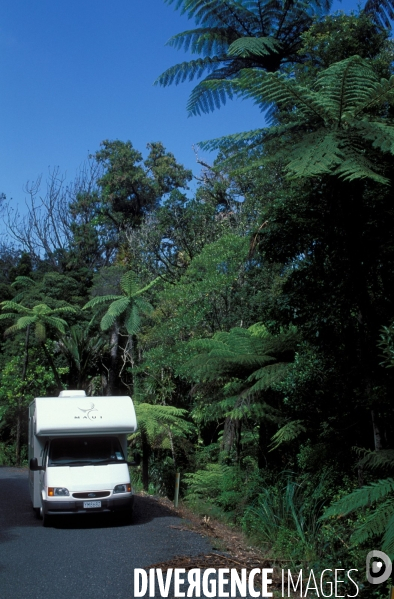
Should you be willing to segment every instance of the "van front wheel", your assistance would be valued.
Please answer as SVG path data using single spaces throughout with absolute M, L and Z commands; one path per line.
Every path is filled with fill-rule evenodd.
M 42 520 L 43 527 L 49 527 L 52 521 L 52 517 L 45 513 L 42 507 L 40 509 L 40 517 Z

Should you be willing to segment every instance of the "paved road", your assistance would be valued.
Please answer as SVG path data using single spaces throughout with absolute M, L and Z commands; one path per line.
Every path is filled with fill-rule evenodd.
M 133 570 L 168 560 L 177 555 L 194 555 L 211 550 L 208 541 L 195 533 L 177 530 L 169 527 L 181 521 L 167 510 L 149 498 L 136 497 L 134 523 L 130 525 L 114 524 L 110 517 L 93 515 L 58 518 L 50 528 L 44 528 L 32 510 L 28 490 L 27 470 L 0 467 L 0 599 L 131 599 L 133 595 Z

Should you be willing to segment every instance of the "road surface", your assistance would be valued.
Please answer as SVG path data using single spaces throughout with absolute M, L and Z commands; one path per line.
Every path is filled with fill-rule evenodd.
M 180 519 L 174 516 L 165 508 L 150 498 L 136 497 L 133 525 L 118 524 L 105 514 L 95 515 L 58 517 L 50 528 L 44 528 L 32 510 L 28 490 L 27 470 L 12 468 L 0 467 L 0 599 L 133 599 L 133 568 L 145 568 L 180 555 L 190 556 L 212 551 L 208 541 L 195 533 L 177 530 L 170 526 L 180 524 Z

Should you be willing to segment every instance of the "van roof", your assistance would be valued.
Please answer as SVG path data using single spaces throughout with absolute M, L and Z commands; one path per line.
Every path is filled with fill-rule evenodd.
M 132 399 L 128 396 L 120 396 L 90 397 L 72 395 L 74 396 L 44 397 L 35 399 L 34 418 L 35 422 L 34 431 L 37 436 L 56 436 L 96 434 L 110 434 L 133 433 L 137 428 L 136 416 Z
M 59 397 L 82 397 L 80 396 L 86 397 L 86 395 L 85 391 L 81 390 L 63 390 L 59 393 Z

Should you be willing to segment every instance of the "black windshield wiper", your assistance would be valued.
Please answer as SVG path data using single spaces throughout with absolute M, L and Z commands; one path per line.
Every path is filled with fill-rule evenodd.
M 55 463 L 51 463 L 50 466 L 78 466 L 93 465 L 93 463 L 91 460 L 87 461 L 78 460 L 74 461 L 62 462 Z
M 108 459 L 104 460 L 100 460 L 93 463 L 93 465 L 105 465 L 119 463 L 123 463 L 126 461 L 124 460 L 111 459 Z

